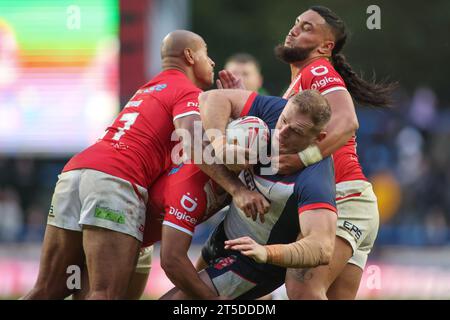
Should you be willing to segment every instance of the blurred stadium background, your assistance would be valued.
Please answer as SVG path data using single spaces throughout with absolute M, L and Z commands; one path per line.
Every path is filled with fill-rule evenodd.
M 345 52 L 354 68 L 371 77 L 375 69 L 377 78 L 387 78 L 400 81 L 394 108 L 385 110 L 357 106 L 360 125 L 358 136 L 358 150 L 365 172 L 373 183 L 378 197 L 382 222 L 374 250 L 365 270 L 358 297 L 362 299 L 400 299 L 405 298 L 450 299 L 450 92 L 448 88 L 450 41 L 447 34 L 450 29 L 450 2 L 444 0 L 422 1 L 285 1 L 129 0 L 125 1 L 111 0 L 0 0 L 0 298 L 15 298 L 29 290 L 36 279 L 41 244 L 49 205 L 57 176 L 68 159 L 97 138 L 138 87 L 160 70 L 159 46 L 164 34 L 178 28 L 186 28 L 201 34 L 208 44 L 210 55 L 215 61 L 217 71 L 222 68 L 227 57 L 237 52 L 249 52 L 261 62 L 265 88 L 271 95 L 279 95 L 289 83 L 290 68 L 275 59 L 272 48 L 282 41 L 297 15 L 314 3 L 329 6 L 345 20 L 353 33 Z M 146 292 L 147 297 L 155 298 L 171 286 L 160 269 L 157 251 Z M 381 9 L 381 30 L 370 30 L 366 27 L 367 7 L 376 3 Z M 191 256 L 194 260 L 214 221 L 198 228 Z

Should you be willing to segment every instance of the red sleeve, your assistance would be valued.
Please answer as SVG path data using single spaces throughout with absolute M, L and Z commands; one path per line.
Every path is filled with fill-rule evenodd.
M 241 112 L 240 117 L 242 117 L 246 116 L 249 112 L 254 101 L 257 95 L 257 93 L 256 92 L 252 92 L 248 98 L 244 106 L 244 107 Z
M 198 104 L 198 97 L 201 91 L 191 91 L 183 95 L 183 97 L 178 100 L 172 109 L 172 116 L 174 121 L 179 118 L 190 115 L 195 114 L 200 115 Z
M 323 95 L 334 91 L 343 90 L 347 90 L 344 80 L 328 61 L 320 60 L 318 62 L 306 67 L 302 72 L 301 86 L 303 90 L 311 89 L 313 90 L 317 90 Z
M 303 206 L 298 208 L 298 213 L 300 214 L 306 211 L 311 210 L 321 209 L 325 209 L 335 212 L 333 213 L 337 213 L 337 211 L 336 207 L 328 203 L 315 203 L 306 205 Z

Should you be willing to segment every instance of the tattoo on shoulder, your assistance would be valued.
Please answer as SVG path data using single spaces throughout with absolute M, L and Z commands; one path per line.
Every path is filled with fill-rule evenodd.
M 313 277 L 313 273 L 310 268 L 305 268 L 301 269 L 295 268 L 297 269 L 288 269 L 288 271 L 287 272 L 295 279 L 300 282 L 304 282 L 312 279 Z

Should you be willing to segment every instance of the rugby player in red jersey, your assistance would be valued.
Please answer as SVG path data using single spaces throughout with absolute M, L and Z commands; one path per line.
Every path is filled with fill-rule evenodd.
M 367 82 L 358 76 L 352 69 L 341 52 L 347 39 L 347 30 L 343 21 L 330 9 L 320 6 L 314 6 L 297 17 L 283 44 L 276 48 L 276 55 L 291 66 L 291 85 L 283 97 L 287 98 L 303 90 L 312 89 L 318 90 L 328 101 L 332 109 L 332 118 L 327 127 L 328 134 L 326 138 L 296 155 L 280 157 L 280 173 L 289 173 L 311 165 L 329 155 L 333 155 L 335 169 L 336 191 L 336 198 L 338 217 L 334 254 L 328 266 L 323 266 L 312 269 L 289 269 L 286 278 L 287 294 L 292 299 L 355 299 L 364 268 L 378 232 L 379 218 L 376 196 L 362 170 L 356 151 L 356 131 L 359 126 L 352 98 L 361 105 L 386 106 L 390 104 L 390 96 L 394 88 L 394 84 L 380 84 Z
M 328 137 L 297 154 L 279 156 L 279 173 L 290 174 L 313 164 L 332 154 L 334 160 L 336 187 L 336 200 L 338 212 L 338 219 L 334 254 L 329 265 L 310 269 L 289 269 L 286 278 L 287 293 L 290 299 L 355 299 L 366 262 L 378 232 L 379 217 L 376 197 L 362 170 L 356 151 L 356 131 L 359 126 L 352 98 L 361 105 L 388 106 L 396 84 L 368 82 L 358 76 L 341 52 L 347 40 L 347 30 L 343 21 L 331 10 L 322 6 L 314 6 L 299 15 L 286 37 L 284 44 L 276 47 L 275 52 L 277 57 L 291 66 L 291 84 L 283 97 L 288 98 L 299 92 L 309 89 L 318 90 L 329 101 L 332 111 L 332 117 L 326 129 Z M 242 83 L 232 75 L 222 73 L 221 81 L 225 88 L 242 87 Z
M 183 129 L 193 132 L 193 121 L 199 120 L 198 97 L 200 91 L 212 85 L 214 76 L 214 62 L 208 57 L 206 44 L 200 36 L 188 31 L 178 30 L 171 33 L 164 39 L 161 51 L 163 71 L 137 91 L 102 137 L 94 144 L 75 156 L 67 163 L 59 177 L 52 200 L 41 256 L 39 275 L 35 287 L 23 298 L 30 299 L 55 299 L 67 297 L 75 290 L 67 286 L 68 266 L 82 266 L 86 263 L 90 287 L 87 299 L 115 299 L 124 297 L 132 274 L 135 268 L 145 226 L 145 214 L 148 195 L 147 190 L 171 164 L 171 151 L 176 142 L 170 140 L 174 129 Z M 250 191 L 223 165 L 199 166 L 208 173 L 232 195 L 235 203 L 251 214 L 259 208 L 267 208 L 269 203 L 260 195 Z
M 187 255 L 196 226 L 208 219 L 230 201 L 229 195 L 207 175 L 194 164 L 182 164 L 173 167 L 164 173 L 150 188 L 142 247 L 137 266 L 127 291 L 126 299 L 139 299 L 144 291 L 151 268 L 153 244 L 161 240 L 161 264 L 168 277 L 174 284 L 192 297 L 203 299 L 217 298 L 217 293 L 213 291 L 201 281 L 194 266 Z M 83 274 L 82 287 L 73 297 L 77 299 L 85 299 L 88 292 L 89 284 L 86 274 Z
M 147 222 L 144 237 L 143 246 L 149 246 L 161 239 L 160 257 L 161 261 L 161 266 L 172 283 L 190 296 L 197 299 L 213 299 L 218 298 L 217 293 L 209 288 L 199 277 L 195 268 L 188 256 L 188 252 L 196 226 L 209 218 L 230 202 L 226 192 L 193 164 L 182 164 L 181 166 L 175 167 L 157 181 L 149 191 L 150 204 L 147 213 Z

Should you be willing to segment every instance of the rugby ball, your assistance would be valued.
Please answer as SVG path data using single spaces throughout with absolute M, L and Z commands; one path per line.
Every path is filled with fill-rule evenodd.
M 228 124 L 226 131 L 227 137 L 227 143 L 234 144 L 247 148 L 258 154 L 267 153 L 267 148 L 270 132 L 269 128 L 263 120 L 257 117 L 251 116 L 245 116 L 232 121 Z

